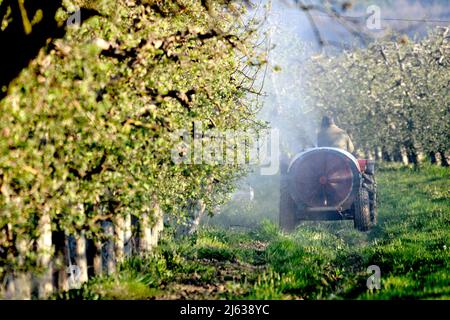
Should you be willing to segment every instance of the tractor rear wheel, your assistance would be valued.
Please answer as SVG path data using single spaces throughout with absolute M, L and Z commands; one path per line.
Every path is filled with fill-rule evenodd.
M 354 224 L 355 228 L 361 231 L 366 231 L 370 229 L 371 223 L 370 205 L 369 198 L 369 194 L 367 189 L 361 186 L 358 193 L 353 205 L 354 219 Z
M 363 184 L 363 188 L 367 189 L 369 194 L 370 212 L 370 218 L 372 226 L 376 226 L 378 218 L 377 205 L 377 186 L 376 182 L 375 177 L 373 174 L 365 173 L 363 173 L 363 177 L 364 179 Z
M 290 196 L 288 192 L 282 192 L 280 198 L 279 222 L 280 228 L 284 231 L 289 232 L 294 231 L 297 225 L 297 221 L 295 213 L 296 206 L 294 200 Z
M 378 220 L 378 214 L 377 205 L 376 192 L 370 195 L 370 217 L 372 226 L 374 226 L 377 224 Z

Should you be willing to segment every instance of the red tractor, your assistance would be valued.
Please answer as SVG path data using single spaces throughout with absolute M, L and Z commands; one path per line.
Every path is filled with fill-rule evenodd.
M 285 230 L 294 230 L 300 221 L 311 220 L 342 220 L 349 219 L 354 220 L 354 227 L 361 231 L 368 231 L 377 221 L 376 198 L 376 186 L 374 178 L 374 162 L 370 160 L 358 160 L 351 154 L 341 149 L 325 147 L 310 149 L 298 154 L 289 162 L 281 160 L 280 207 L 279 225 Z

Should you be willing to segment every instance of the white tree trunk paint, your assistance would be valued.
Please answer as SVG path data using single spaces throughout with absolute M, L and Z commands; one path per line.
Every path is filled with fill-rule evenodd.
M 140 220 L 140 230 L 139 249 L 141 254 L 145 254 L 150 251 L 151 247 L 151 242 L 152 234 L 151 230 L 150 223 L 149 213 L 145 213 L 141 215 Z
M 1 294 L 1 298 L 6 300 L 15 299 L 16 299 L 16 284 L 15 279 L 11 273 L 7 274 L 4 280 L 5 286 L 4 290 L 2 290 Z
M 158 243 L 160 234 L 163 229 L 163 219 L 161 211 L 155 196 L 154 201 L 151 209 L 149 213 L 142 214 L 140 219 L 141 229 L 141 235 L 139 243 L 140 251 L 141 254 L 145 254 L 151 251 Z
M 127 214 L 124 219 L 124 253 L 125 257 L 127 257 L 131 256 L 133 244 L 132 243 L 132 228 L 131 215 Z
M 15 282 L 15 298 L 23 300 L 31 300 L 31 274 L 24 272 L 20 272 L 16 275 Z M 23 267 L 25 264 L 25 256 L 29 249 L 30 245 L 29 239 L 21 238 L 16 241 L 16 246 L 18 253 L 18 259 L 19 267 Z
M 94 240 L 95 251 L 93 259 L 93 266 L 94 274 L 98 276 L 101 275 L 102 275 L 103 271 L 102 252 L 102 242 L 98 240 L 96 240 L 95 242 Z
M 74 260 L 70 256 L 69 239 L 66 235 L 62 248 L 56 248 L 55 255 L 52 241 L 51 220 L 49 209 L 46 207 L 38 223 L 39 236 L 36 243 L 38 257 L 37 265 L 45 271 L 34 278 L 28 273 L 11 274 L 5 282 L 1 294 L 4 299 L 31 299 L 32 286 L 36 286 L 38 297 L 43 300 L 56 291 L 62 292 L 70 289 L 70 281 L 68 273 L 70 267 L 77 268 L 76 281 L 78 285 L 88 281 L 88 268 L 86 247 L 87 243 L 86 237 L 83 231 L 74 237 L 75 247 L 73 252 Z M 100 276 L 103 272 L 103 259 L 108 275 L 116 272 L 116 260 L 120 261 L 133 252 L 133 228 L 131 214 L 123 217 L 116 217 L 113 222 L 103 222 L 104 233 L 107 239 L 106 244 L 95 240 L 96 253 L 93 258 L 94 273 Z M 156 199 L 148 212 L 140 217 L 139 222 L 141 232 L 137 250 L 143 254 L 150 252 L 158 243 L 160 234 L 163 230 L 163 216 Z M 30 243 L 23 239 L 16 243 L 19 253 L 19 263 L 25 264 L 24 256 L 30 249 Z M 58 280 L 54 288 L 52 270 L 58 266 Z M 102 249 L 106 251 L 106 260 L 102 255 Z
M 156 246 L 158 244 L 161 232 L 163 231 L 163 225 L 164 227 L 163 220 L 163 216 L 160 208 L 158 204 L 156 202 L 155 207 L 155 212 L 154 210 L 155 218 L 154 216 L 155 221 L 155 224 L 152 229 L 152 246 Z
M 80 232 L 79 234 L 75 236 L 76 245 L 75 260 L 75 264 L 78 269 L 77 279 L 80 285 L 81 284 L 87 282 L 88 278 L 87 262 L 86 249 L 86 238 L 84 232 Z
M 30 300 L 31 298 L 31 275 L 28 273 L 20 272 L 15 279 L 15 299 L 26 300 Z
M 106 270 L 107 274 L 111 274 L 115 272 L 115 264 L 114 243 L 114 226 L 112 222 L 108 221 L 104 221 L 103 226 L 104 231 L 106 238 L 107 236 L 107 241 L 104 247 L 106 251 Z
M 68 273 L 67 274 L 68 269 L 67 268 L 69 264 L 68 261 L 68 253 L 67 244 L 65 240 L 64 242 L 64 246 L 65 247 L 61 248 L 59 256 L 58 255 L 56 264 L 57 263 L 59 267 L 58 276 L 58 289 L 60 292 L 64 292 L 69 290 Z
M 124 255 L 124 238 L 125 240 L 124 234 L 125 218 L 121 215 L 119 215 L 115 217 L 114 222 L 114 247 L 116 262 L 119 263 L 123 261 Z
M 52 254 L 52 243 L 51 220 L 49 210 L 48 208 L 44 208 L 38 224 L 39 233 L 40 235 L 37 240 L 37 248 L 38 258 L 37 260 L 38 266 L 44 270 L 44 272 L 38 276 L 38 298 L 43 299 L 47 298 L 53 291 L 52 270 L 52 260 L 51 262 Z
M 381 148 L 377 146 L 375 149 L 375 160 L 380 161 L 384 160 L 383 159 L 382 149 Z
M 401 147 L 401 152 L 402 162 L 404 165 L 408 165 L 409 163 L 409 162 L 406 150 L 404 147 Z

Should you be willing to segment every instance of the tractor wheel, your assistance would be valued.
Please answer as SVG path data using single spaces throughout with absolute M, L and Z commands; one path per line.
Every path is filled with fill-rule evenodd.
M 354 203 L 354 224 L 355 228 L 361 231 L 366 231 L 370 229 L 371 224 L 370 207 L 369 198 L 369 194 L 367 188 L 361 187 L 358 193 Z
M 279 225 L 282 230 L 288 232 L 294 231 L 297 225 L 297 220 L 295 214 L 295 210 L 296 206 L 293 200 L 287 192 L 280 197 Z
M 375 192 L 370 194 L 369 196 L 370 204 L 370 218 L 372 226 L 374 226 L 377 224 L 378 220 L 377 200 L 377 197 L 376 190 Z
M 295 202 L 291 197 L 288 191 L 288 187 L 287 178 L 283 175 L 280 185 L 280 192 L 279 215 L 279 225 L 282 230 L 289 232 L 295 230 L 297 223 L 295 214 L 296 208 Z
M 364 176 L 363 188 L 367 189 L 369 193 L 370 213 L 370 218 L 372 226 L 375 226 L 377 223 L 378 214 L 377 209 L 377 186 L 375 178 L 376 177 L 372 174 L 368 174 L 366 173 L 362 175 Z

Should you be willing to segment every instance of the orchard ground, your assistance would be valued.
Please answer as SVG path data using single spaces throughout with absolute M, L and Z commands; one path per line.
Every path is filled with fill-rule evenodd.
M 128 259 L 114 276 L 93 278 L 79 290 L 73 290 L 57 297 L 67 299 L 280 299 L 450 299 L 450 168 L 426 165 L 416 168 L 389 165 L 378 169 L 379 200 L 379 225 L 364 234 L 355 230 L 352 221 L 338 222 L 310 222 L 301 224 L 293 234 L 286 234 L 280 231 L 274 222 L 265 220 L 253 229 L 236 230 L 210 226 L 202 228 L 196 235 L 176 240 L 166 237 L 155 251 L 153 257 Z M 378 265 L 381 271 L 381 290 L 368 290 L 366 283 L 368 277 L 367 268 L 371 265 Z

